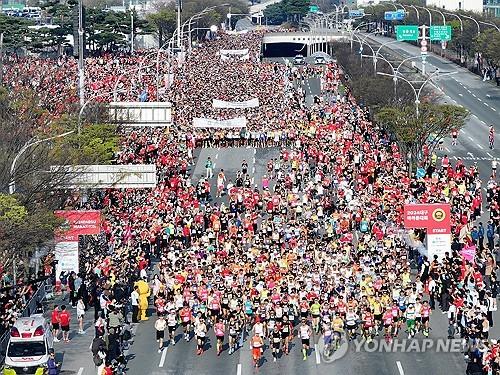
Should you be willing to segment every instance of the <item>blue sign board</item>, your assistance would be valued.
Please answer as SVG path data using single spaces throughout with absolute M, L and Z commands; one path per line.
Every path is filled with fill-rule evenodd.
M 360 9 L 356 10 L 349 10 L 349 16 L 350 18 L 359 17 L 363 17 L 364 15 L 364 9 Z
M 403 20 L 405 16 L 404 12 L 402 13 L 398 11 L 386 11 L 384 15 L 384 19 L 387 21 L 399 21 Z

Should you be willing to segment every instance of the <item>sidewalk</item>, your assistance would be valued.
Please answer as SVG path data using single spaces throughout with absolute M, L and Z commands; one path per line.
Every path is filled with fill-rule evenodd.
M 59 296 L 54 299 L 44 303 L 44 315 L 49 322 L 51 317 L 50 317 L 54 304 L 60 306 L 64 304 L 71 315 L 69 343 L 59 342 L 54 342 L 54 349 L 56 353 L 56 362 L 61 363 L 60 372 L 61 375 L 68 375 L 72 374 L 81 375 L 96 375 L 97 371 L 90 348 L 93 340 L 95 331 L 94 326 L 94 308 L 90 306 L 85 315 L 84 322 L 84 327 L 85 335 L 78 334 L 78 321 L 76 315 L 76 308 L 72 308 L 68 299 L 64 300 Z M 133 344 L 137 325 L 134 325 L 128 328 L 132 334 L 132 338 L 126 346 L 127 350 L 123 351 L 126 358 L 130 347 Z M 59 339 L 61 339 L 61 333 L 59 333 Z

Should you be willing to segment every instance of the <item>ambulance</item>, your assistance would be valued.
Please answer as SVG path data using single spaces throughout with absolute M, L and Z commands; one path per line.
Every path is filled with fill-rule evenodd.
M 6 352 L 5 365 L 15 370 L 17 374 L 34 374 L 39 367 L 45 365 L 49 358 L 49 349 L 53 348 L 53 336 L 49 325 L 42 314 L 35 314 L 29 317 L 24 317 L 17 319 L 10 331 L 10 337 Z

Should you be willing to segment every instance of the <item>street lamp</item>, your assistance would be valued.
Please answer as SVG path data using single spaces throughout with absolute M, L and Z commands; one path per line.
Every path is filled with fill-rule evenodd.
M 77 125 L 77 134 L 81 134 L 81 120 L 83 113 L 84 110 L 89 103 L 95 99 L 99 97 L 106 96 L 104 95 L 114 94 L 114 91 L 108 91 L 110 92 L 100 93 L 88 99 L 80 109 L 79 111 Z M 117 91 L 119 92 L 123 92 L 126 90 L 121 90 L 123 91 Z
M 85 73 L 84 50 L 85 52 L 84 43 L 83 15 L 83 0 L 78 0 L 78 43 L 79 43 L 78 47 L 79 53 L 78 66 L 79 88 L 78 86 L 79 94 L 80 105 L 83 105 L 85 100 Z
M 430 74 L 426 80 L 421 85 L 418 90 L 414 87 L 413 83 L 407 79 L 401 76 L 397 76 L 381 72 L 377 72 L 377 74 L 394 78 L 401 79 L 409 84 L 413 91 L 415 96 L 416 116 L 418 119 L 419 115 L 420 96 L 424 87 L 427 83 L 431 82 L 432 79 L 440 73 L 438 69 L 436 69 L 436 71 Z M 458 73 L 456 71 L 454 72 L 450 72 L 442 74 L 441 75 L 441 76 L 445 76 L 450 75 Z
M 30 139 L 20 150 L 14 158 L 10 170 L 9 194 L 14 194 L 16 190 L 15 177 L 15 171 L 16 165 L 19 159 L 26 150 L 31 147 L 41 143 L 45 142 L 71 134 L 75 132 L 75 129 L 58 135 L 43 139 L 37 140 L 36 136 Z
M 496 25 L 492 23 L 482 21 L 478 21 L 479 23 L 494 27 L 495 29 L 496 27 L 496 30 L 500 32 L 500 28 Z
M 463 37 L 463 22 L 459 15 L 452 13 L 447 12 L 443 12 L 444 14 L 456 17 L 459 21 L 460 23 L 460 27 L 461 37 Z M 460 47 L 460 61 L 462 65 L 463 63 L 463 40 L 461 40 Z
M 417 18 L 418 23 L 419 23 L 419 19 L 420 17 L 418 9 L 413 5 L 408 5 L 411 7 L 415 10 Z
M 468 16 L 464 14 L 459 14 L 463 17 L 471 20 L 475 22 L 477 27 L 477 33 L 478 37 L 481 31 L 480 30 L 480 26 L 477 20 L 472 17 Z

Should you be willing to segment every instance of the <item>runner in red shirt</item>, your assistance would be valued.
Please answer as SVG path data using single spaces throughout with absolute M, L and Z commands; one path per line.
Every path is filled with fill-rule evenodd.
M 64 342 L 69 342 L 69 329 L 71 318 L 71 317 L 70 313 L 66 310 L 66 306 L 62 304 L 61 308 L 61 312 L 59 314 L 59 320 L 62 332 L 62 338 Z
M 59 316 L 60 312 L 58 306 L 59 305 L 54 305 L 54 308 L 51 314 L 51 319 L 52 329 L 54 340 L 54 342 L 59 342 L 58 336 L 60 327 L 60 318 Z

